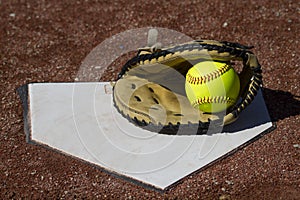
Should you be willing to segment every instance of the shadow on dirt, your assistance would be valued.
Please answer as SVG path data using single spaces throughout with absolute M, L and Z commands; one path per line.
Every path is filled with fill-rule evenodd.
M 263 94 L 268 111 L 272 121 L 275 122 L 279 121 L 292 116 L 295 116 L 300 114 L 300 96 L 293 95 L 292 93 L 280 90 L 274 90 L 266 88 L 263 88 Z

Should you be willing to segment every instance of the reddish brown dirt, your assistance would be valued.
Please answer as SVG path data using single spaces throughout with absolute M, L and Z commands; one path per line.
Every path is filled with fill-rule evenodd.
M 299 130 L 300 106 L 299 65 L 300 5 L 298 0 L 281 1 L 277 0 L 238 1 L 205 0 L 199 1 L 167 2 L 155 0 L 147 1 L 121 1 L 114 3 L 107 1 L 6 1 L 0 0 L 0 72 L 1 96 L 0 175 L 0 199 L 77 198 L 146 199 L 196 199 L 300 199 L 300 156 L 299 151 L 300 137 Z M 185 178 L 182 182 L 163 193 L 147 189 L 105 173 L 80 161 L 43 148 L 26 143 L 23 129 L 22 106 L 15 89 L 22 85 L 33 82 L 73 82 L 82 60 L 98 44 L 107 38 L 125 30 L 148 26 L 163 27 L 176 30 L 194 38 L 225 40 L 256 46 L 254 51 L 263 67 L 265 98 L 273 121 L 277 123 L 277 129 L 227 158 L 202 171 Z M 104 79 L 109 80 L 113 79 L 109 72 Z M 114 74 L 119 69 L 114 68 Z

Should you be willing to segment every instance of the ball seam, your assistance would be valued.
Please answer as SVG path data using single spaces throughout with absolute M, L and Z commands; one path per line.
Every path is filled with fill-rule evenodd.
M 221 104 L 233 103 L 235 102 L 234 99 L 230 98 L 231 97 L 222 96 L 218 96 L 210 97 L 206 96 L 204 97 L 198 98 L 192 102 L 192 106 L 195 107 L 199 105 L 205 104 L 207 103 L 211 104 L 212 103 L 223 103 Z
M 198 77 L 192 76 L 192 75 L 188 73 L 186 76 L 186 81 L 191 84 L 195 85 L 199 85 L 204 84 L 215 79 L 220 77 L 221 76 L 230 69 L 230 65 L 226 64 L 220 68 L 209 73 L 203 76 Z

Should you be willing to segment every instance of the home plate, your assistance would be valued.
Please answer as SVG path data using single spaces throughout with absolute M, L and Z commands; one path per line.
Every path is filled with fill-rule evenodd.
M 270 119 L 261 91 L 260 90 L 253 103 L 242 113 L 236 122 L 224 128 L 222 132 L 208 135 L 181 135 L 175 136 L 158 134 L 140 128 L 130 123 L 118 113 L 113 104 L 111 84 L 107 82 L 81 83 L 34 83 L 21 87 L 18 91 L 23 101 L 25 129 L 27 142 L 41 145 L 46 147 L 83 160 L 113 174 L 143 185 L 163 190 L 174 184 L 186 176 L 231 153 L 239 147 L 243 146 L 261 134 L 272 130 L 274 126 Z

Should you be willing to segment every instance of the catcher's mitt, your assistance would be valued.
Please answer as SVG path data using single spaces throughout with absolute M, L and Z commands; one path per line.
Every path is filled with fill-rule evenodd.
M 166 134 L 202 134 L 206 133 L 209 127 L 221 127 L 235 121 L 242 110 L 243 110 L 251 103 L 262 83 L 261 67 L 256 57 L 250 50 L 252 47 L 245 46 L 237 43 L 221 42 L 210 40 L 197 40 L 190 42 L 167 48 L 152 49 L 150 48 L 140 49 L 137 55 L 128 61 L 123 67 L 114 86 L 113 94 L 114 104 L 118 111 L 125 117 L 136 125 L 155 132 Z M 204 113 L 192 107 L 185 94 L 184 86 L 186 73 L 194 64 L 204 60 L 211 60 L 225 62 L 229 62 L 237 60 L 243 62 L 243 68 L 239 75 L 241 85 L 240 88 L 240 101 L 234 106 L 230 108 L 224 114 L 218 114 Z

